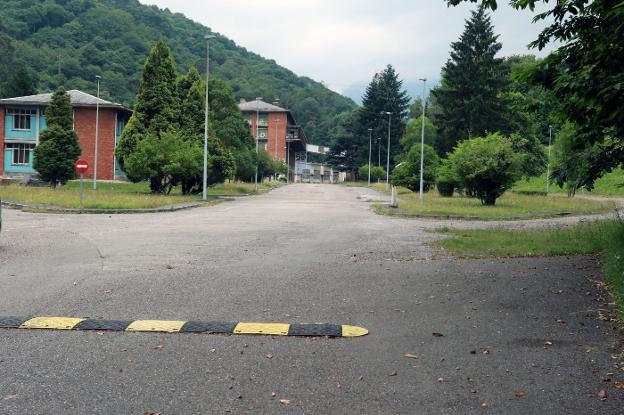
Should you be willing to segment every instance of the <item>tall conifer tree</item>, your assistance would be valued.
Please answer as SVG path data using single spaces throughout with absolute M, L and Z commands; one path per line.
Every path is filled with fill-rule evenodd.
M 360 161 L 367 162 L 368 156 L 368 148 L 369 128 L 373 128 L 373 138 L 382 137 L 383 147 L 387 152 L 388 124 L 391 120 L 391 166 L 391 170 L 395 155 L 401 152 L 399 141 L 404 132 L 409 108 L 410 98 L 403 89 L 403 83 L 392 66 L 388 65 L 385 70 L 375 75 L 366 90 L 363 99 L 363 106 L 359 113 L 359 126 L 357 132 L 360 143 Z M 392 112 L 390 121 L 386 112 Z
M 501 131 L 508 134 L 505 120 L 506 102 L 498 95 L 504 91 L 508 82 L 506 77 L 507 71 L 503 59 L 496 57 L 502 46 L 494 32 L 490 17 L 482 8 L 478 8 L 466 22 L 465 29 L 458 41 L 451 44 L 451 53 L 450 58 L 442 70 L 442 80 L 439 86 L 431 91 L 439 107 L 439 111 L 433 120 L 439 132 L 436 148 L 437 152 L 442 155 L 452 150 L 457 142 L 473 137 L 482 136 L 489 132 Z
M 47 129 L 40 134 L 40 143 L 35 149 L 33 166 L 44 181 L 49 181 L 54 188 L 57 183 L 64 183 L 74 176 L 74 165 L 81 153 L 77 135 L 73 128 L 72 108 L 69 95 L 61 88 L 53 94 L 53 98 L 46 110 Z

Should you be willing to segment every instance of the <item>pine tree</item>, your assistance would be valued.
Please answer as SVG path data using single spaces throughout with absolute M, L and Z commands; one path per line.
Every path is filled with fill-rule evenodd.
M 149 134 L 159 137 L 162 133 L 176 129 L 179 124 L 179 97 L 176 90 L 176 71 L 174 62 L 169 49 L 163 41 L 159 41 L 152 50 L 145 63 L 137 96 L 134 112 L 122 134 L 116 152 L 116 156 L 122 168 L 126 158 L 130 156 L 142 139 Z
M 473 137 L 482 136 L 489 132 L 498 132 L 509 133 L 505 122 L 506 102 L 498 95 L 505 90 L 507 85 L 507 71 L 503 59 L 496 57 L 502 46 L 494 32 L 490 17 L 482 8 L 478 8 L 466 22 L 465 29 L 458 41 L 451 44 L 452 51 L 449 59 L 442 70 L 442 80 L 440 85 L 431 91 L 439 110 L 432 121 L 437 126 L 439 134 L 435 149 L 442 156 L 452 150 L 457 142 Z
M 388 122 L 391 122 L 390 142 L 391 160 L 392 165 L 395 158 L 401 151 L 399 140 L 405 129 L 405 123 L 408 113 L 410 98 L 403 89 L 403 82 L 399 80 L 398 75 L 392 66 L 388 65 L 385 70 L 375 75 L 366 90 L 363 99 L 363 106 L 359 112 L 357 134 L 360 142 L 359 161 L 364 162 L 368 160 L 368 148 L 369 128 L 373 128 L 373 138 L 382 136 L 385 149 L 387 151 Z M 391 112 L 391 118 L 384 113 Z
M 48 181 L 54 188 L 58 182 L 63 184 L 74 176 L 74 164 L 81 153 L 77 135 L 73 128 L 72 110 L 70 98 L 62 87 L 54 93 L 51 101 L 46 110 L 47 129 L 40 134 L 40 143 L 35 149 L 33 166 L 44 181 Z

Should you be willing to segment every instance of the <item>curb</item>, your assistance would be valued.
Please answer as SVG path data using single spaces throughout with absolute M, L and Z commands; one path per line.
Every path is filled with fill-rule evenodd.
M 406 211 L 399 208 L 393 208 L 386 204 L 378 204 L 378 208 L 374 210 L 379 214 L 396 217 L 409 218 L 436 219 L 479 221 L 523 220 L 540 219 L 574 216 L 584 216 L 601 215 L 609 212 L 605 212 L 590 214 L 580 214 L 576 215 L 570 212 L 562 211 L 543 212 L 535 214 L 513 215 L 504 215 L 492 217 L 483 217 L 476 215 L 464 215 L 425 213 L 421 213 Z
M 46 205 L 30 204 L 6 200 L 2 200 L 1 204 L 7 208 L 21 210 L 26 212 L 41 213 L 72 214 L 118 214 L 151 213 L 173 212 L 183 210 L 204 206 L 209 206 L 214 204 L 223 199 L 218 197 L 218 200 L 200 201 L 188 202 L 180 204 L 164 206 L 156 208 L 122 209 L 88 209 L 68 208 Z
M 234 322 L 196 321 L 168 320 L 109 320 L 67 317 L 15 317 L 0 317 L 0 328 L 9 329 L 37 329 L 60 330 L 91 331 L 155 332 L 168 333 L 227 334 L 268 335 L 318 337 L 359 337 L 368 334 L 368 330 L 358 326 L 327 324 L 302 324 Z

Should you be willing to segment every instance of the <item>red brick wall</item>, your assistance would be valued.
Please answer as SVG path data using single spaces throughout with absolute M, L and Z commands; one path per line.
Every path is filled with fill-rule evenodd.
M 112 180 L 114 175 L 114 163 L 116 110 L 100 108 L 99 117 L 98 163 L 97 170 L 97 176 L 98 180 Z M 85 178 L 92 178 L 94 169 L 94 159 L 96 120 L 96 108 L 75 108 L 75 128 L 82 151 L 81 157 L 89 162 L 89 171 L 85 174 Z
M 4 130 L 5 114 L 5 110 L 4 106 L 0 106 L 0 176 L 4 174 Z
M 287 120 L 286 113 L 269 113 L 268 122 L 269 122 L 268 139 L 268 152 L 270 156 L 274 157 L 276 153 L 275 151 L 276 143 L 276 130 L 277 132 L 277 156 L 283 160 L 286 160 L 286 148 L 285 150 L 286 142 Z M 277 121 L 277 129 L 276 126 L 276 119 Z

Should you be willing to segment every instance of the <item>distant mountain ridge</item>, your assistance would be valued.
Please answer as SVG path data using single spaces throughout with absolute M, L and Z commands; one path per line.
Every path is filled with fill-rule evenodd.
M 62 85 L 69 89 L 78 89 L 91 93 L 95 92 L 94 76 L 102 75 L 102 97 L 131 106 L 138 86 L 140 72 L 151 47 L 160 39 L 165 39 L 172 50 L 178 71 L 185 72 L 192 66 L 205 73 L 205 34 L 211 30 L 179 14 L 142 4 L 135 0 L 3 0 L 0 10 L 0 51 L 10 63 L 9 68 L 27 67 L 38 81 L 39 92 L 48 92 Z M 291 71 L 236 44 L 225 36 L 215 33 L 218 37 L 211 41 L 211 74 L 228 82 L 238 98 L 252 99 L 262 96 L 267 102 L 279 97 L 282 105 L 292 110 L 305 131 L 310 142 L 324 144 L 335 115 L 357 107 L 352 100 L 326 88 L 323 84 L 306 77 L 299 77 Z M 0 72 L 0 77 L 7 77 L 12 74 Z

